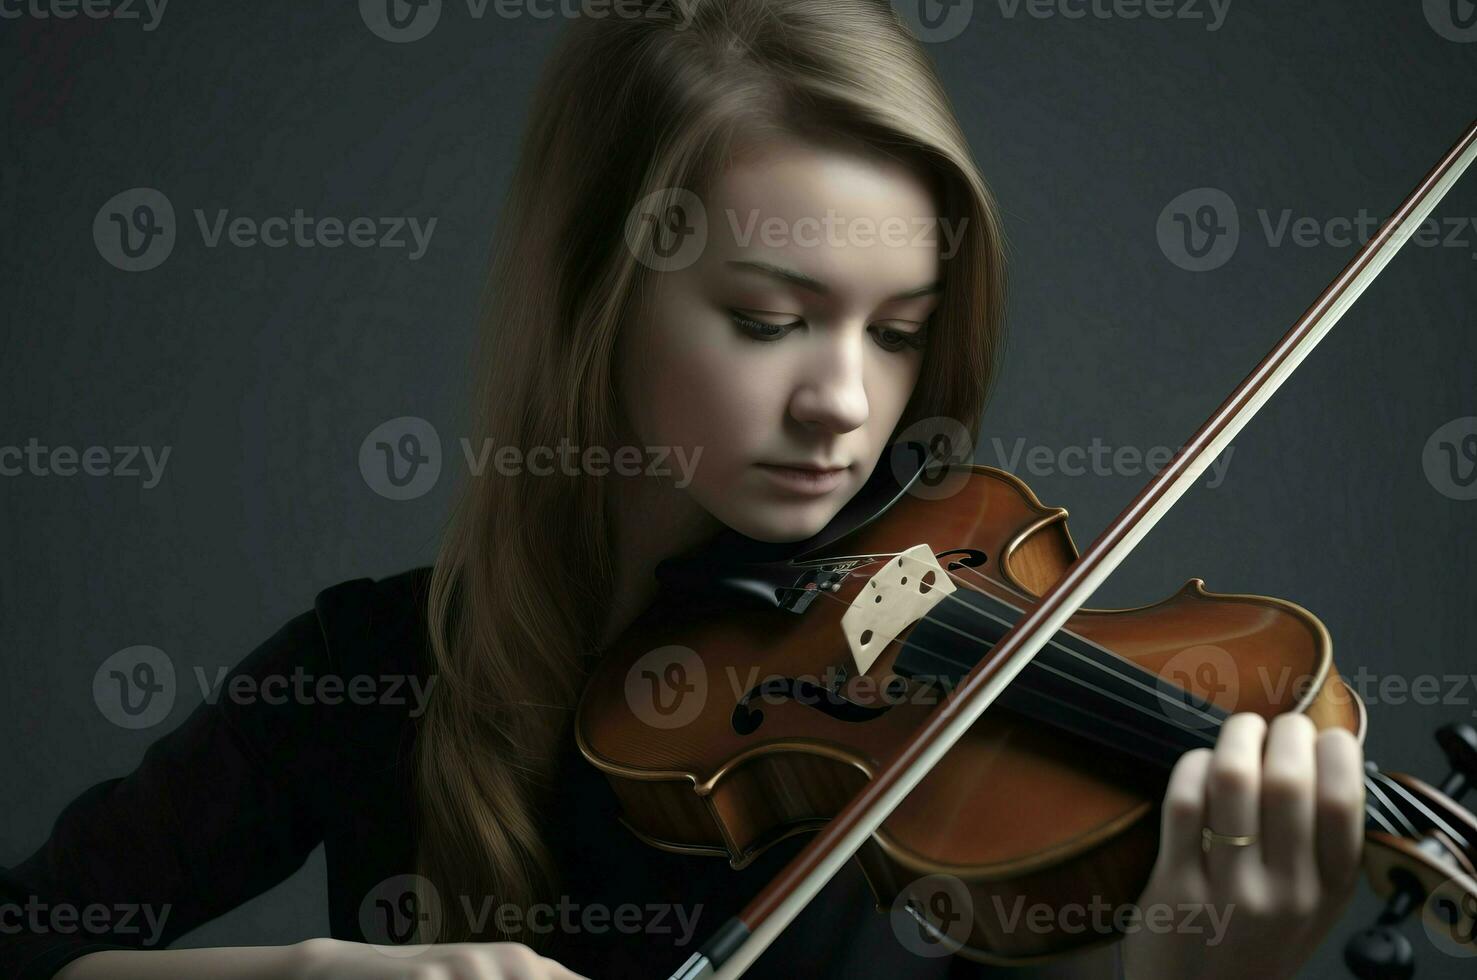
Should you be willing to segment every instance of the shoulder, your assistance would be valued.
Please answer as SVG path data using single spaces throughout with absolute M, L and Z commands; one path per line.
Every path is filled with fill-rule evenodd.
M 434 684 L 428 642 L 426 607 L 431 568 L 424 565 L 381 578 L 361 577 L 342 581 L 318 591 L 310 608 L 294 616 L 241 660 L 225 679 L 218 702 L 228 726 L 263 759 L 292 770 L 317 771 L 353 760 L 377 767 L 397 755 L 424 712 Z
M 319 591 L 313 603 L 313 618 L 321 631 L 329 668 L 340 672 L 361 669 L 397 669 L 404 673 L 425 673 L 427 669 L 427 601 L 432 567 L 420 566 L 378 579 L 363 577 L 343 581 Z

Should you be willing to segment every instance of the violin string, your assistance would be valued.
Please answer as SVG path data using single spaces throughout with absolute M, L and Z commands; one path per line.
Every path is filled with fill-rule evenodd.
M 1465 836 L 1397 781 L 1382 772 L 1376 771 L 1367 775 L 1389 788 L 1419 814 L 1427 820 L 1435 827 L 1445 833 L 1458 843 L 1465 850 L 1470 850 L 1470 845 Z
M 1138 738 L 1150 740 L 1181 751 L 1187 750 L 1184 743 L 1169 740 L 1140 729 L 1134 733 Z M 1034 689 L 1030 692 L 1035 696 L 1051 703 L 1070 708 L 1078 706 L 1065 697 Z M 1039 661 L 1033 661 L 1031 666 L 1047 670 L 1081 686 L 1085 683 L 1081 679 L 1069 674 L 1065 674 Z M 1155 716 L 1155 721 L 1167 723 L 1180 729 L 1187 734 L 1193 736 L 1200 734 L 1191 729 L 1180 726 L 1169 720 Z M 940 656 L 920 644 L 916 644 L 918 648 L 935 656 Z M 1210 747 L 1209 743 L 1202 742 L 1190 747 Z M 1103 692 L 1120 701 L 1124 701 L 1109 692 Z M 1138 707 L 1125 701 L 1131 707 Z
M 1080 676 L 1059 670 L 1034 657 L 1030 665 L 1056 675 L 1071 683 L 1112 699 L 1161 725 L 1168 725 L 1196 740 L 1196 747 L 1210 747 L 1214 741 L 1206 731 L 1179 723 L 1162 712 L 1154 712 Z M 1119 671 L 1106 662 L 1087 657 L 1053 639 L 1047 642 L 1056 651 L 1080 663 L 1085 663 L 1149 694 L 1155 698 L 1200 716 L 1218 729 L 1222 720 L 1156 687 L 1151 687 L 1130 674 Z M 1382 783 L 1389 787 L 1434 824 L 1468 848 L 1465 837 L 1396 783 L 1377 772 Z M 1403 809 L 1391 801 L 1367 774 L 1364 784 L 1371 801 L 1376 800 L 1406 829 L 1409 836 L 1419 837 L 1420 833 Z M 951 593 L 941 599 L 961 602 L 968 612 L 1010 629 L 1014 624 Z M 935 658 L 967 672 L 974 666 L 909 640 L 914 647 Z M 982 645 L 989 641 L 926 614 L 920 618 Z M 1399 832 L 1372 802 L 1366 804 L 1367 815 L 1398 837 Z M 981 589 L 974 588 L 945 568 L 946 575 L 972 592 L 1010 607 L 1009 603 Z M 927 565 L 920 559 L 894 552 L 846 557 L 907 560 Z M 1062 630 L 1114 660 L 1120 656 L 1086 638 Z M 1065 698 L 1034 689 L 1033 694 L 1051 703 L 1069 705 Z M 828 599 L 849 607 L 849 603 L 826 589 L 816 589 L 818 593 Z M 986 582 L 992 581 L 975 569 L 961 564 L 959 567 Z M 883 646 L 902 642 L 896 636 Z
M 1124 682 L 1140 688 L 1160 700 L 1199 714 L 1210 724 L 1219 726 L 1220 721 L 1164 691 L 1149 687 L 1131 676 L 1123 674 L 1108 665 L 1096 661 L 1053 641 L 1049 641 L 1054 649 L 1077 661 L 1092 665 Z M 1139 714 L 1149 718 L 1157 724 L 1167 724 L 1199 740 L 1207 737 L 1204 731 L 1176 722 L 1163 712 L 1154 712 L 1143 706 L 1119 697 L 1112 692 L 1080 676 L 1053 671 L 1073 683 L 1099 694 L 1117 699 Z M 960 634 L 970 640 L 983 645 L 987 640 L 983 637 L 973 635 L 925 614 L 921 619 Z M 966 671 L 973 666 L 923 647 L 915 641 L 911 641 L 915 647 L 943 661 Z M 1013 625 L 965 602 L 964 607 L 971 613 L 985 617 L 1007 627 Z M 826 590 L 817 590 L 829 599 L 847 606 L 846 601 Z M 1048 665 L 1033 658 L 1032 666 L 1049 669 Z M 901 642 L 895 636 L 883 646 Z M 897 554 L 868 557 L 908 557 Z M 953 598 L 945 595 L 944 600 Z M 1117 656 L 1103 650 L 1110 656 Z M 1091 644 L 1101 650 L 1097 644 Z
M 1464 849 L 1469 847 L 1464 836 L 1428 808 L 1402 786 L 1382 773 L 1376 771 L 1375 776 L 1384 784 L 1440 829 L 1459 841 Z M 1370 776 L 1366 773 L 1365 782 L 1367 790 L 1373 790 L 1373 798 L 1380 800 L 1399 823 L 1403 824 L 1412 838 L 1421 836 L 1419 831 L 1403 809 L 1392 802 L 1371 780 Z M 1372 804 L 1367 803 L 1365 809 L 1367 815 L 1373 818 L 1399 837 L 1399 832 Z M 982 580 L 989 581 L 978 570 L 965 566 L 966 570 L 974 574 Z M 1089 663 L 1097 663 L 1089 659 Z
M 1187 712 L 1197 715 L 1208 725 L 1219 726 L 1223 720 L 1195 705 L 1187 704 L 1180 698 L 1157 687 L 1158 679 L 1153 687 L 1125 671 L 1120 671 L 1110 665 L 1113 659 L 1122 659 L 1119 655 L 1080 635 L 1063 629 L 1059 634 L 1066 634 L 1081 642 L 1094 648 L 1108 658 L 1107 662 L 1100 661 L 1081 655 L 1053 639 L 1050 644 L 1053 648 L 1102 671 L 1165 702 L 1181 707 Z M 961 599 L 966 607 L 1007 628 L 1015 624 L 990 611 L 976 607 Z M 1011 604 L 990 596 L 1007 607 Z M 1022 610 L 1014 609 L 1016 613 L 1024 614 Z M 1049 665 L 1041 664 L 1048 669 L 1053 669 Z M 984 576 L 974 572 L 983 580 Z M 981 591 L 977 594 L 989 595 Z M 1112 694 L 1104 689 L 1103 693 Z
M 1365 781 L 1366 795 L 1367 799 L 1366 810 L 1367 815 L 1381 825 L 1388 832 L 1396 836 L 1401 836 L 1400 832 L 1375 805 L 1373 795 L 1369 791 L 1370 780 L 1366 774 Z
M 1188 742 L 1170 742 L 1147 733 L 1140 729 L 1139 734 L 1185 749 L 1212 746 L 1215 740 L 1202 731 L 1150 711 L 1142 706 L 1108 690 L 1096 687 L 1078 676 L 1058 669 L 1049 664 L 1033 659 L 1032 667 L 1053 674 L 1079 686 L 1084 686 L 1125 706 L 1137 713 L 1148 717 L 1158 724 L 1167 725 L 1188 736 Z M 1062 699 L 1053 697 L 1039 690 L 1032 690 L 1033 694 L 1065 704 L 1070 703 Z M 920 644 L 919 648 L 943 659 L 941 655 L 928 650 Z
M 1061 630 L 1080 642 L 1095 649 L 1106 658 L 1106 662 L 1087 657 L 1058 643 L 1054 638 L 1048 642 L 1054 649 L 1110 675 L 1116 680 L 1136 687 L 1159 700 L 1181 706 L 1186 710 L 1200 715 L 1207 724 L 1219 725 L 1222 720 L 1193 705 L 1184 704 L 1183 700 L 1157 687 L 1152 687 L 1130 674 L 1120 671 L 1111 665 L 1111 661 L 1122 659 L 1119 655 L 1084 637 L 1066 630 Z M 1002 626 L 1010 627 L 1015 624 L 1003 619 L 962 599 L 946 596 L 943 601 L 962 601 L 967 611 L 991 620 Z M 970 589 L 977 594 L 981 594 L 1006 606 L 1011 604 L 982 590 Z M 965 570 L 986 582 L 992 581 L 976 570 L 962 565 Z M 922 564 L 922 560 L 895 553 L 892 557 L 902 558 Z M 967 669 L 972 665 L 951 661 L 954 665 Z M 944 573 L 957 582 L 959 578 L 946 569 Z M 925 615 L 923 618 L 938 625 L 946 625 Z M 1014 612 L 1024 616 L 1024 611 L 1011 606 Z M 981 637 L 969 636 L 976 642 L 985 642 Z
M 1158 724 L 1167 724 L 1190 736 L 1196 744 L 1190 747 L 1208 747 L 1213 741 L 1208 741 L 1204 732 L 1175 721 L 1160 713 L 1156 713 L 1105 688 L 1095 685 L 1078 675 L 1062 671 L 1039 659 L 1033 659 L 1029 667 L 1053 674 L 1079 686 L 1111 699 L 1138 713 L 1149 717 Z M 928 648 L 914 640 L 909 640 L 915 647 L 947 663 L 967 670 L 969 665 Z M 977 639 L 964 631 L 945 623 L 937 624 L 969 639 Z M 985 612 L 987 616 L 998 621 L 998 617 Z M 1040 696 L 1047 696 L 1043 692 L 1035 691 Z M 1090 663 L 1089 659 L 1074 655 Z M 1052 699 L 1062 703 L 1067 703 L 1059 699 Z M 1182 704 L 1176 700 L 1171 703 Z
M 1121 659 L 1117 654 L 1082 636 L 1063 629 L 1063 632 L 1104 654 L 1106 662 L 1087 657 L 1057 642 L 1054 638 L 1048 642 L 1055 650 L 1112 676 L 1115 680 L 1133 686 L 1161 701 L 1178 706 L 1191 713 L 1199 715 L 1207 724 L 1219 726 L 1222 720 L 1196 706 L 1187 704 L 1180 698 L 1155 686 L 1151 686 L 1130 674 L 1119 670 L 1111 665 L 1112 660 Z M 967 611 L 1008 628 L 1015 624 L 950 594 L 941 601 L 960 601 Z M 957 632 L 975 642 L 984 643 L 984 638 L 971 635 L 925 615 L 923 619 Z M 967 670 L 972 666 L 941 655 L 934 654 L 957 666 Z M 1009 606 L 1005 601 L 980 590 L 969 590 Z M 976 575 L 983 581 L 991 581 L 976 570 L 965 566 L 966 570 Z M 1083 680 L 1094 691 L 1112 695 L 1108 691 Z M 923 564 L 922 560 L 899 554 L 891 557 L 903 558 Z M 958 583 L 959 578 L 946 570 L 945 574 Z M 1024 617 L 1024 610 L 1011 608 Z M 1147 709 L 1134 705 L 1139 710 L 1147 713 Z
M 1133 711 L 1152 720 L 1158 725 L 1170 725 L 1195 740 L 1193 747 L 1209 747 L 1205 731 L 1175 721 L 1162 711 L 1154 712 L 1143 706 L 1127 700 L 1082 677 L 1056 670 L 1038 659 L 1033 659 L 1031 666 L 1054 673 L 1068 681 L 1098 694 L 1113 698 L 1128 706 Z M 1209 724 L 1219 726 L 1219 720 L 1198 710 L 1165 692 L 1149 688 L 1130 676 L 1121 674 L 1107 665 L 1099 663 L 1051 640 L 1052 647 L 1075 660 L 1090 664 L 1124 681 L 1147 691 L 1161 700 L 1201 714 Z M 938 659 L 967 671 L 972 666 L 925 647 L 911 638 L 912 645 Z M 920 618 L 959 634 L 974 642 L 985 644 L 984 638 L 975 636 L 934 618 L 928 614 Z M 1012 625 L 965 602 L 965 606 L 970 612 L 987 617 L 1004 626 Z M 844 605 L 846 601 L 826 592 L 828 598 Z M 884 645 L 900 641 L 896 637 Z M 1057 703 L 1069 703 L 1056 698 Z
M 1084 685 L 1095 692 L 1112 697 L 1136 711 L 1154 718 L 1157 723 L 1166 723 L 1198 739 L 1208 739 L 1208 733 L 1181 724 L 1165 716 L 1155 715 L 1141 706 L 1122 698 L 1079 677 L 1059 671 L 1034 658 L 1031 665 L 1048 670 L 1079 686 Z M 1119 672 L 1108 664 L 1093 660 L 1052 641 L 1053 648 L 1079 661 L 1085 662 L 1172 703 L 1193 711 L 1198 709 L 1165 692 L 1150 688 L 1133 677 Z M 1365 785 L 1371 797 L 1380 801 L 1390 814 L 1406 827 L 1409 837 L 1419 837 L 1419 832 L 1403 810 L 1392 802 L 1366 774 Z M 1466 846 L 1464 837 L 1427 809 L 1401 786 L 1378 774 L 1398 793 L 1440 827 Z M 967 671 L 972 666 L 911 641 L 915 647 L 938 659 Z M 1390 822 L 1371 802 L 1366 805 L 1366 814 L 1398 836 L 1400 832 Z M 921 619 L 951 630 L 972 641 L 982 644 L 986 641 L 925 614 Z M 987 617 L 1008 628 L 1012 624 L 959 598 L 968 611 Z M 922 561 L 900 553 L 880 554 L 855 557 L 896 558 L 923 563 Z M 1065 699 L 1040 692 L 1033 692 L 1049 701 L 1059 704 L 1066 704 Z M 829 599 L 848 606 L 846 601 L 826 590 L 819 590 Z M 967 566 L 961 566 L 967 571 L 972 573 L 984 581 L 989 581 L 983 574 Z M 1117 656 L 1089 640 L 1081 639 L 1111 656 Z M 1200 712 L 1208 720 L 1219 727 L 1220 720 Z M 960 580 L 949 571 L 944 571 L 953 581 Z M 901 642 L 898 638 L 894 638 L 884 645 Z M 1213 741 L 1203 745 L 1209 748 Z M 955 597 L 945 596 L 945 601 Z
M 1399 835 L 1418 836 L 1417 830 L 1406 814 L 1389 799 L 1371 777 L 1366 772 L 1365 781 L 1366 791 L 1378 800 L 1387 812 L 1398 822 L 1406 828 L 1405 832 L 1395 831 Z

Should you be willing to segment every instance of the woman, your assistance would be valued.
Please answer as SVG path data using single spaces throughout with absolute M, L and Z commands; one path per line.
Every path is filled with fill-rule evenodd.
M 1005 265 L 999 217 L 927 58 L 881 0 L 699 0 L 621 5 L 570 26 L 539 87 L 491 272 L 476 384 L 477 438 L 495 465 L 465 483 L 434 569 L 338 584 L 245 659 L 231 678 L 259 684 L 293 673 L 410 678 L 432 690 L 423 713 L 390 703 L 350 704 L 319 697 L 206 705 L 154 746 L 134 774 L 95 786 L 66 809 L 45 847 L 2 879 L 11 901 L 125 903 L 169 911 L 152 936 L 115 930 L 93 943 L 48 921 L 4 936 L 0 964 L 33 977 L 535 977 L 665 975 L 793 853 L 791 840 L 739 873 L 719 861 L 652 850 L 623 831 L 610 790 L 572 748 L 568 722 L 591 657 L 656 600 L 655 566 L 729 528 L 763 542 L 801 541 L 821 530 L 872 474 L 886 446 L 920 420 L 956 419 L 973 438 L 1001 347 Z M 1353 884 L 1362 831 L 1361 750 L 1348 732 L 1316 733 L 1307 719 L 1233 716 L 1215 747 L 1183 756 L 1165 794 L 1162 852 L 1140 903 L 1234 908 L 1222 936 L 1144 931 L 1035 975 L 1162 977 L 1290 977 L 1335 919 Z M 756 965 L 752 975 L 994 975 L 961 957 L 920 957 L 898 941 L 853 869 L 839 876 Z M 282 880 L 320 840 L 326 845 L 332 937 L 279 948 L 161 950 L 174 937 Z M 534 467 L 534 449 L 571 445 L 581 466 Z M 1202 826 L 1253 843 L 1200 850 Z M 508 473 L 506 446 L 529 461 Z M 632 446 L 645 466 L 617 465 Z

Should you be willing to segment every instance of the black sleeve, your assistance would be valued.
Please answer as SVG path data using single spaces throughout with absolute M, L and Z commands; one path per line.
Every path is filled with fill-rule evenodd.
M 0 976 L 43 980 L 80 955 L 100 949 L 160 949 L 190 930 L 273 886 L 297 870 L 322 838 L 324 783 L 332 772 L 329 731 L 321 710 L 287 698 L 232 698 L 225 693 L 232 678 L 247 674 L 255 685 L 273 677 L 290 679 L 298 668 L 317 675 L 327 671 L 326 641 L 318 613 L 325 595 L 369 580 L 356 580 L 323 592 L 314 610 L 295 616 L 230 671 L 213 702 L 205 701 L 176 728 L 152 743 L 134 772 L 92 785 L 63 809 L 45 843 L 24 862 L 0 872 Z

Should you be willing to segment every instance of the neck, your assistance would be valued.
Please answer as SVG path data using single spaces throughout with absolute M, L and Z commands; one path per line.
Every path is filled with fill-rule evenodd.
M 665 559 L 695 546 L 719 531 L 723 525 L 685 493 L 663 480 L 644 475 L 615 476 L 616 483 L 610 508 L 611 515 L 614 582 L 610 605 L 599 642 L 602 649 L 612 643 L 654 599 L 658 590 L 654 569 Z

